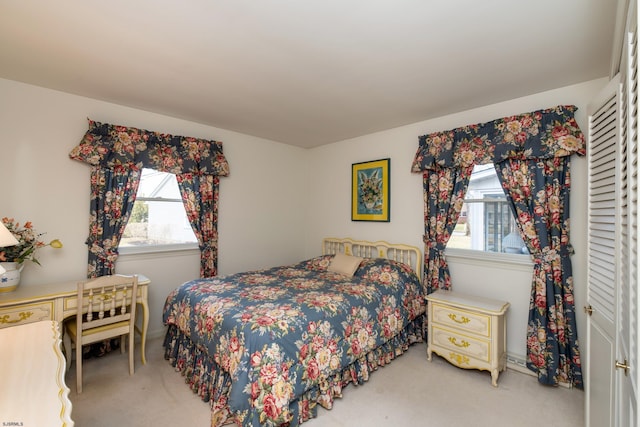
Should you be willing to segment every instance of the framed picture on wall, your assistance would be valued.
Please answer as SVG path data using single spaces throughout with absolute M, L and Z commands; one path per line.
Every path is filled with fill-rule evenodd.
M 390 158 L 383 159 L 352 164 L 352 198 L 351 217 L 352 221 L 369 221 L 390 222 Z

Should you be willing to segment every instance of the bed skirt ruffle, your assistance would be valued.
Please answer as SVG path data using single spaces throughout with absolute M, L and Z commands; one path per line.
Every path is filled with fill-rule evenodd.
M 366 354 L 334 375 L 319 382 L 317 386 L 308 390 L 295 401 L 291 402 L 290 409 L 294 416 L 289 426 L 293 427 L 311 418 L 317 417 L 317 404 L 327 409 L 332 409 L 335 398 L 342 397 L 342 389 L 350 383 L 361 385 L 369 379 L 370 373 L 387 364 L 405 352 L 411 344 L 424 341 L 425 313 L 412 321 L 395 337 Z M 169 325 L 164 341 L 165 357 L 173 367 L 185 377 L 185 381 L 193 392 L 197 394 L 202 400 L 211 404 L 212 416 L 211 426 L 216 427 L 234 422 L 239 426 L 244 424 L 243 420 L 237 419 L 228 406 L 228 398 L 231 385 L 231 376 L 219 367 L 206 351 L 191 341 L 189 337 L 180 331 L 176 325 Z

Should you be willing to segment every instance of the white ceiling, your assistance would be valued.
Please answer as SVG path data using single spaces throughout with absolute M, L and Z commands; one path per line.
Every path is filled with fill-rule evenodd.
M 64 0 L 0 1 L 0 77 L 124 105 L 303 147 L 312 147 L 609 75 L 616 6 L 616 0 L 260 0 Z

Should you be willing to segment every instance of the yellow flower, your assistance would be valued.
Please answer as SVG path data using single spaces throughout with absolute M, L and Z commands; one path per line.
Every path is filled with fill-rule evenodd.
M 521 124 L 519 121 L 515 120 L 507 123 L 506 126 L 507 129 L 510 133 L 515 134 L 519 133 L 521 130 Z
M 357 337 L 359 341 L 363 347 L 367 345 L 369 340 L 369 333 L 364 329 L 360 329 L 358 332 Z
M 340 360 L 337 355 L 333 354 L 331 357 L 329 365 L 330 369 L 335 371 L 336 370 L 340 367 Z
M 5 217 L 1 219 L 3 225 L 8 229 L 18 242 L 17 244 L 6 247 L 0 247 L 0 261 L 23 263 L 26 261 L 31 261 L 39 265 L 40 263 L 36 257 L 37 250 L 46 246 L 50 246 L 54 248 L 62 248 L 62 243 L 57 239 L 53 240 L 47 244 L 40 239 L 43 234 L 36 232 L 31 221 L 25 222 L 22 226 L 12 218 Z
M 330 363 L 331 355 L 330 350 L 326 348 L 321 348 L 318 352 L 316 356 L 316 360 L 317 360 L 320 370 L 325 370 L 329 364 Z
M 292 392 L 292 388 L 290 384 L 281 379 L 273 385 L 272 392 L 278 403 L 281 405 L 288 403 Z
M 63 247 L 63 246 L 62 242 L 58 239 L 53 239 L 49 244 L 52 248 L 59 249 Z
M 577 151 L 581 147 L 582 141 L 572 135 L 566 135 L 558 138 L 558 144 L 570 153 Z

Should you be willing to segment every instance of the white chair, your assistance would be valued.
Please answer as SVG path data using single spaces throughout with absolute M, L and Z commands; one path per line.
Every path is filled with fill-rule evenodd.
M 125 342 L 124 338 L 128 333 L 129 339 L 129 374 L 134 375 L 134 337 L 138 276 L 110 275 L 84 281 L 78 283 L 77 306 L 77 312 L 76 317 L 66 322 L 65 326 L 66 332 L 64 340 L 64 345 L 69 365 L 71 364 L 71 342 L 75 343 L 77 382 L 77 393 L 82 393 L 82 346 L 116 337 L 121 337 L 121 353 L 125 352 Z

